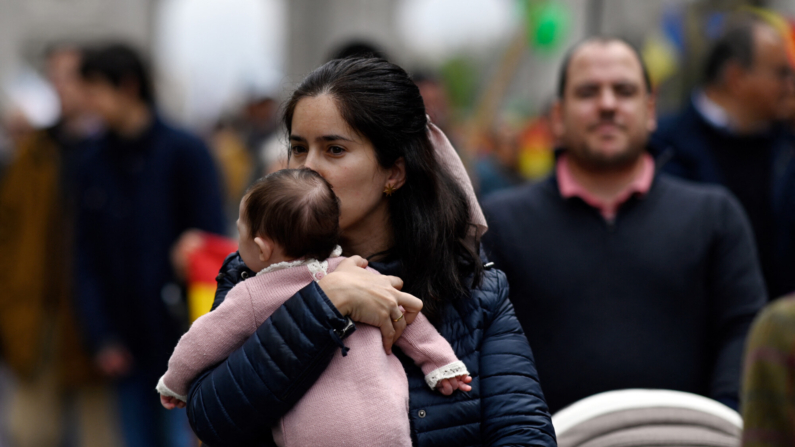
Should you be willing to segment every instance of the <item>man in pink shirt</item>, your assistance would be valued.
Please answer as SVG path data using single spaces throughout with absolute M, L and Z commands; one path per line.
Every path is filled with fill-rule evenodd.
M 568 56 L 568 72 L 564 75 L 570 91 L 564 91 L 553 110 L 553 130 L 567 150 L 555 168 L 562 197 L 578 197 L 595 208 L 609 221 L 614 221 L 618 207 L 635 193 L 643 195 L 651 188 L 654 171 L 653 159 L 644 151 L 649 134 L 656 129 L 655 99 L 649 90 L 648 73 L 630 47 L 619 41 L 596 41 L 584 44 Z
M 554 174 L 548 180 L 493 195 L 483 206 L 491 230 L 483 237 L 487 255 L 507 275 L 516 312 L 534 350 L 547 401 L 553 412 L 590 395 L 611 390 L 630 388 L 670 389 L 701 394 L 736 408 L 743 343 L 753 317 L 765 300 L 765 292 L 747 219 L 737 201 L 724 188 L 698 185 L 659 174 L 646 148 L 650 133 L 656 129 L 655 102 L 646 70 L 636 50 L 620 39 L 596 37 L 573 46 L 563 63 L 552 119 L 553 129 L 561 147 Z

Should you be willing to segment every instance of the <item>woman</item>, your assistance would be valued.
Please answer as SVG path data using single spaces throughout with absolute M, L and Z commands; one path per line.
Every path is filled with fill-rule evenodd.
M 308 285 L 283 305 L 238 351 L 196 381 L 189 394 L 188 414 L 196 434 L 209 445 L 273 445 L 269 429 L 309 389 L 358 322 L 381 327 L 386 351 L 420 309 L 452 345 L 473 376 L 471 392 L 444 396 L 427 389 L 421 371 L 402 352 L 395 351 L 407 373 L 410 389 L 409 417 L 415 446 L 515 445 L 555 445 L 554 433 L 537 377 L 530 349 L 508 299 L 505 277 L 499 270 L 485 269 L 478 254 L 479 238 L 485 226 L 469 185 L 447 165 L 461 165 L 435 153 L 442 147 L 455 156 L 444 136 L 427 120 L 420 92 L 401 68 L 380 59 L 336 59 L 313 71 L 297 89 L 285 108 L 284 121 L 291 145 L 289 167 L 314 169 L 330 182 L 341 202 L 340 224 L 344 254 L 353 257 L 318 282 Z M 226 262 L 219 278 L 216 306 L 230 285 L 251 274 L 233 254 Z M 370 275 L 359 267 L 367 264 L 363 257 L 386 276 Z

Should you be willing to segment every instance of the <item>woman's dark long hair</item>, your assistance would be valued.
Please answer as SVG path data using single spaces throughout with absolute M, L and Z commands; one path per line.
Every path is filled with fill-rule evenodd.
M 400 260 L 404 291 L 419 297 L 424 303 L 423 314 L 438 323 L 444 303 L 468 293 L 470 286 L 478 286 L 484 272 L 479 255 L 479 241 L 470 237 L 470 207 L 464 192 L 451 175 L 437 161 L 427 131 L 427 120 L 423 100 L 417 87 L 402 68 L 379 58 L 353 58 L 332 60 L 310 73 L 299 86 L 285 106 L 283 121 L 289 136 L 296 104 L 303 98 L 328 94 L 333 98 L 343 118 L 351 128 L 367 138 L 373 144 L 380 166 L 389 169 L 402 156 L 405 162 L 406 182 L 389 199 L 389 210 L 394 239 L 390 252 Z

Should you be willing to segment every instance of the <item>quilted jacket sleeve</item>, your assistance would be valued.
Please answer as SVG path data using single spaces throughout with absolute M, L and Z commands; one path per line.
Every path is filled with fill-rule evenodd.
M 190 389 L 187 409 L 189 420 L 194 431 L 205 444 L 214 447 L 230 446 L 273 445 L 271 428 L 309 389 L 328 365 L 333 355 L 342 344 L 340 336 L 350 321 L 340 314 L 314 281 L 292 297 L 264 322 L 244 344 L 218 365 L 199 376 Z
M 490 281 L 483 286 L 493 286 L 496 290 L 490 295 L 494 298 L 484 302 L 484 309 L 488 314 L 485 320 L 486 326 L 480 356 L 480 379 L 484 445 L 495 446 L 556 446 L 556 439 L 550 416 L 539 381 L 531 348 L 516 317 L 511 303 L 508 299 L 508 284 L 503 272 L 496 270 L 497 281 Z

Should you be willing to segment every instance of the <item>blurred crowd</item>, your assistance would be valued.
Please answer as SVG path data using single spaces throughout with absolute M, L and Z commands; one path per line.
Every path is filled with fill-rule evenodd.
M 187 328 L 185 251 L 196 231 L 234 237 L 239 200 L 253 180 L 287 166 L 287 148 L 281 128 L 279 97 L 250 96 L 237 111 L 219 118 L 213 127 L 196 133 L 177 127 L 160 113 L 148 63 L 138 50 L 125 44 L 76 45 L 64 43 L 51 46 L 43 56 L 44 74 L 58 97 L 59 118 L 52 126 L 38 128 L 21 112 L 13 109 L 3 116 L 0 138 L 0 276 L 0 446 L 196 446 L 185 412 L 161 409 L 154 387 L 176 342 Z M 689 233 L 689 244 L 662 261 L 651 254 L 630 271 L 643 275 L 642 267 L 664 269 L 658 262 L 667 262 L 669 277 L 654 277 L 672 283 L 699 275 L 708 279 L 685 284 L 704 303 L 742 292 L 759 299 L 752 313 L 723 314 L 713 324 L 724 324 L 734 353 L 741 351 L 754 314 L 764 304 L 795 291 L 795 79 L 791 39 L 765 21 L 740 19 L 717 39 L 704 62 L 703 80 L 679 113 L 659 118 L 645 139 L 651 168 L 694 182 L 723 186 L 741 211 L 713 216 L 707 233 L 726 231 L 726 238 L 744 238 L 725 227 L 749 225 L 753 239 L 746 246 L 733 240 L 716 242 Z M 425 101 L 427 113 L 460 151 L 489 218 L 519 226 L 523 198 L 514 204 L 505 192 L 542 182 L 561 168 L 565 144 L 554 127 L 556 106 L 551 103 L 537 116 L 524 119 L 498 119 L 481 134 L 471 135 L 470 123 L 452 109 L 443 77 L 431 72 L 417 72 L 413 77 Z M 571 372 L 576 362 L 549 366 L 565 344 L 556 329 L 583 327 L 596 315 L 609 319 L 609 311 L 593 303 L 583 311 L 573 298 L 555 309 L 514 305 L 538 359 L 541 381 L 553 412 L 599 389 L 601 385 L 569 384 L 588 380 Z M 727 392 L 710 396 L 736 410 L 755 402 L 767 416 L 750 415 L 766 424 L 773 419 L 771 376 L 753 368 L 775 356 L 785 387 L 795 386 L 791 346 L 795 325 L 782 323 L 775 311 L 793 314 L 787 300 L 776 301 L 762 316 L 782 326 L 774 348 L 766 345 L 769 331 L 756 328 L 748 352 L 746 395 L 723 383 L 713 385 Z M 524 250 L 540 260 L 526 262 L 497 239 L 489 241 L 490 255 L 506 269 L 511 288 L 533 295 L 550 292 L 532 281 L 522 282 L 523 268 L 543 272 L 550 288 L 567 289 L 554 281 L 593 283 L 595 295 L 627 292 L 604 278 L 594 280 L 578 272 L 550 273 L 557 250 L 573 237 L 545 234 L 530 223 L 517 229 L 516 244 L 536 238 Z M 618 256 L 635 245 L 672 251 L 667 218 L 691 209 L 687 193 L 658 216 L 647 221 Z M 562 269 L 605 267 L 604 258 L 587 259 L 599 250 L 590 239 L 575 239 L 584 244 L 578 263 Z M 359 42 L 333 53 L 330 58 L 384 54 L 375 48 Z M 666 296 L 667 284 L 639 284 L 639 293 Z M 726 352 L 687 352 L 707 363 Z M 702 271 L 715 259 L 728 259 L 726 270 Z M 794 412 L 792 387 L 780 396 Z M 677 311 L 668 321 L 675 326 L 689 318 Z M 700 327 L 680 337 L 708 337 Z M 596 205 L 609 224 L 617 216 Z M 703 250 L 703 264 L 687 252 Z M 658 349 L 680 349 L 651 339 Z M 663 247 L 645 243 L 658 234 Z M 676 330 L 669 328 L 664 332 L 676 339 Z M 795 426 L 791 412 L 784 421 Z M 682 359 L 674 352 L 666 361 Z M 712 303 L 698 309 L 707 313 Z

